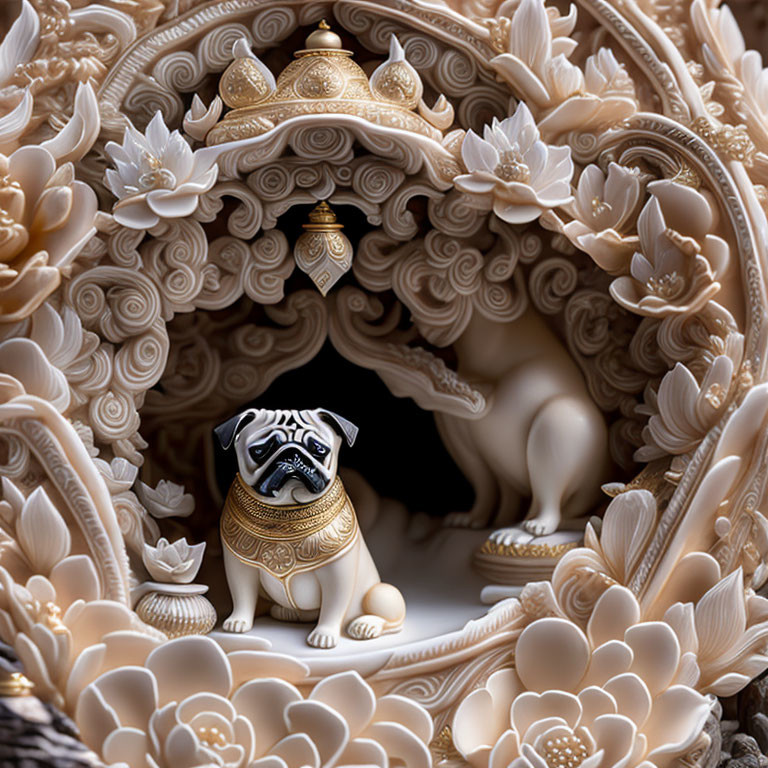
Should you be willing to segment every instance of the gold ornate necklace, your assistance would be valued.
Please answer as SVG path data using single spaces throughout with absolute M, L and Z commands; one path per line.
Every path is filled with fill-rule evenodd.
M 226 499 L 220 525 L 222 541 L 227 548 L 241 560 L 264 569 L 279 579 L 285 580 L 298 572 L 313 569 L 342 554 L 354 540 L 358 529 L 354 509 L 338 476 L 323 496 L 305 505 L 278 506 L 265 503 L 238 474 L 232 484 Z

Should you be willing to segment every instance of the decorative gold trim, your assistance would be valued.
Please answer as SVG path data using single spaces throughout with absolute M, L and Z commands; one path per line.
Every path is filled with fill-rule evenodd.
M 567 542 L 555 545 L 549 544 L 537 544 L 531 543 L 525 544 L 515 543 L 508 545 L 502 545 L 487 539 L 476 554 L 510 557 L 535 558 L 559 558 L 566 552 L 579 546 L 580 542 Z
M 20 672 L 8 673 L 0 673 L 0 697 L 19 697 L 31 695 L 34 685 L 29 679 Z
M 225 503 L 220 526 L 222 542 L 240 560 L 264 569 L 279 579 L 286 579 L 298 572 L 313 569 L 341 555 L 356 539 L 358 528 L 353 506 L 344 489 L 340 478 L 336 477 L 330 489 L 320 498 L 306 505 L 275 506 L 264 503 L 242 479 L 238 474 L 230 489 Z

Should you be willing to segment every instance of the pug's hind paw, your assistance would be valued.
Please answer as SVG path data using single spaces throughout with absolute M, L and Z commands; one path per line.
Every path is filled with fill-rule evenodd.
M 385 620 L 381 617 L 373 615 L 363 615 L 353 620 L 347 627 L 347 634 L 354 639 L 361 640 L 372 639 L 380 636 L 383 632 L 385 624 Z
M 223 622 L 223 627 L 224 631 L 235 633 L 243 633 L 249 631 L 253 625 L 253 621 L 247 619 L 244 615 L 234 612 Z
M 307 642 L 310 646 L 318 648 L 332 648 L 337 645 L 340 635 L 339 631 L 335 631 L 326 627 L 317 626 L 307 637 Z

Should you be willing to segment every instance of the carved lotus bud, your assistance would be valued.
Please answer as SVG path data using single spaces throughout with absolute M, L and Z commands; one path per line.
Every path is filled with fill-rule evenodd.
M 183 122 L 183 126 L 186 133 L 194 139 L 199 141 L 203 141 L 206 135 L 216 123 L 220 116 L 223 108 L 222 99 L 217 95 L 207 109 L 203 102 L 197 94 L 195 94 L 190 108 L 185 115 Z
M 416 108 L 423 94 L 423 86 L 420 76 L 414 67 L 406 60 L 404 50 L 394 33 L 390 39 L 389 57 L 373 72 L 370 78 L 370 87 L 375 96 L 382 100 L 389 101 L 410 109 Z
M 322 294 L 326 295 L 330 289 L 352 266 L 353 248 L 347 237 L 341 231 L 344 225 L 337 223 L 336 216 L 327 203 L 321 202 L 309 215 L 310 223 L 302 225 L 305 231 L 297 240 L 294 250 L 295 260 L 300 269 L 308 274 Z
M 252 53 L 249 43 L 245 38 L 240 38 L 235 43 L 233 47 L 234 60 L 225 71 L 219 83 L 219 92 L 222 100 L 229 108 L 240 108 L 250 106 L 263 100 L 275 90 L 276 84 L 274 76 L 262 61 Z
M 171 543 L 165 538 L 160 538 L 155 548 L 145 543 L 142 558 L 143 562 L 152 579 L 161 583 L 187 584 L 193 581 L 200 567 L 205 548 L 205 543 L 191 545 L 183 538 Z

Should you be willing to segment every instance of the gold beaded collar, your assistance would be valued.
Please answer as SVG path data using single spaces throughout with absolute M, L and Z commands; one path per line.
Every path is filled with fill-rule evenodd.
M 232 484 L 225 502 L 220 528 L 223 544 L 241 560 L 263 568 L 282 580 L 296 572 L 314 568 L 340 555 L 354 539 L 357 533 L 357 524 L 353 507 L 338 476 L 323 496 L 305 505 L 278 506 L 265 503 L 238 474 Z

